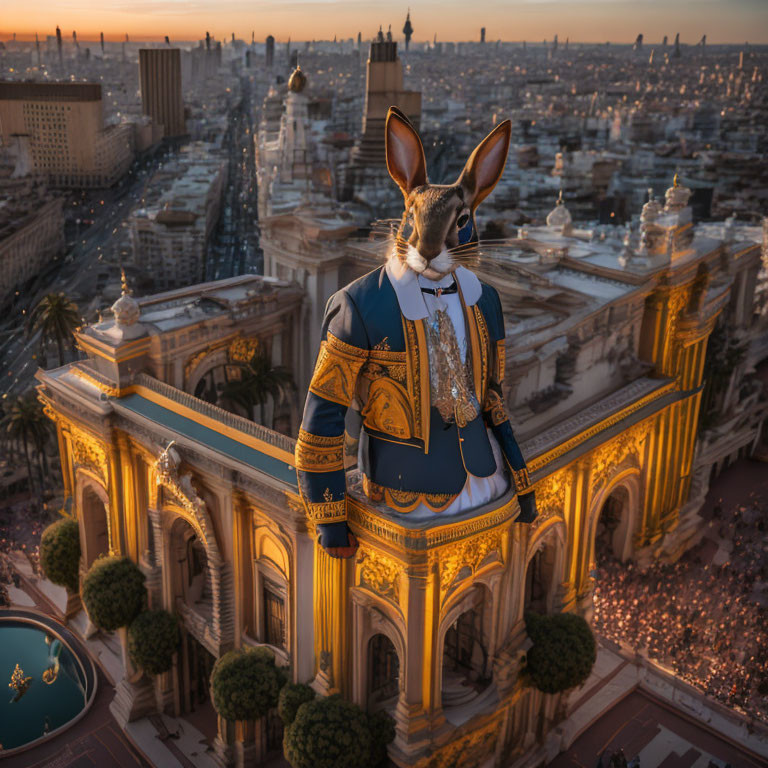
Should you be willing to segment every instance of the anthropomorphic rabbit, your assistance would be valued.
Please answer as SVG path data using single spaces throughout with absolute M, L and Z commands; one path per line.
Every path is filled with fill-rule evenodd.
M 346 521 L 346 489 L 343 459 L 345 416 L 354 400 L 363 420 L 359 456 L 364 490 L 372 500 L 386 505 L 391 516 L 438 520 L 488 504 L 508 491 L 511 471 L 521 510 L 518 522 L 529 523 L 536 518 L 535 501 L 525 463 L 506 415 L 501 390 L 504 374 L 504 323 L 498 293 L 460 264 L 477 239 L 474 212 L 502 176 L 510 140 L 510 121 L 501 122 L 474 150 L 456 183 L 447 186 L 428 183 L 423 147 L 415 129 L 400 111 L 391 107 L 386 120 L 386 156 L 388 171 L 404 195 L 405 211 L 396 241 L 386 264 L 341 289 L 327 302 L 321 347 L 309 389 L 296 451 L 296 464 L 301 494 L 310 518 L 317 522 L 321 545 L 334 557 L 352 557 L 357 545 Z

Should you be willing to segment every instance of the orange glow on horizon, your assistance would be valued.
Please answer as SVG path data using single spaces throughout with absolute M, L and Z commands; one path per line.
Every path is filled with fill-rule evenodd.
M 233 31 L 237 38 L 250 42 L 252 30 L 259 44 L 271 33 L 278 42 L 311 40 L 356 39 L 359 31 L 369 40 L 379 28 L 392 24 L 393 37 L 400 41 L 408 3 L 384 6 L 369 0 L 263 0 L 248 5 L 241 0 L 220 0 L 205 8 L 195 3 L 191 8 L 181 0 L 74 0 L 65 5 L 51 0 L 39 0 L 32 9 L 17 0 L 6 0 L 0 31 L 0 39 L 9 40 L 15 31 L 18 40 L 34 40 L 36 31 L 42 41 L 60 25 L 65 42 L 71 42 L 73 28 L 80 42 L 98 41 L 103 30 L 107 42 L 122 42 L 127 32 L 131 41 L 162 41 L 166 33 L 172 41 L 187 42 L 203 39 L 207 30 L 218 40 L 229 40 Z M 438 40 L 478 40 L 480 27 L 485 25 L 489 43 L 495 40 L 541 42 L 558 34 L 560 41 L 631 43 L 641 31 L 648 45 L 679 32 L 683 43 L 696 44 L 706 32 L 709 43 L 768 43 L 768 17 L 760 0 L 732 0 L 727 5 L 674 0 L 637 3 L 626 0 L 518 0 L 501 5 L 494 0 L 474 0 L 471 22 L 467 24 L 466 7 L 460 0 L 426 0 L 410 6 L 415 42 Z

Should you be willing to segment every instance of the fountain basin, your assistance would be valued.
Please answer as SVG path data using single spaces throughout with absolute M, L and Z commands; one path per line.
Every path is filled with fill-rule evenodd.
M 9 610 L 0 612 L 0 743 L 2 747 L 0 758 L 23 751 L 62 732 L 82 717 L 92 702 L 96 691 L 97 679 L 95 668 L 77 639 L 70 631 L 49 617 L 29 611 Z

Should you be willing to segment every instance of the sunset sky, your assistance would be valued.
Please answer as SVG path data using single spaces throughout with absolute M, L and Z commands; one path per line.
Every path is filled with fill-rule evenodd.
M 198 40 L 208 31 L 221 40 L 232 34 L 249 41 L 253 30 L 259 42 L 271 33 L 279 40 L 333 39 L 355 37 L 360 30 L 367 39 L 382 25 L 390 24 L 399 39 L 409 2 L 396 3 L 367 0 L 29 0 L 0 0 L 0 39 L 8 39 L 14 31 L 20 39 L 53 34 L 58 23 L 67 40 L 76 29 L 80 40 L 96 39 L 102 30 L 108 39 L 123 39 L 126 31 L 132 39 L 160 39 L 166 34 L 178 40 Z M 416 40 L 459 40 L 478 39 L 480 26 L 487 26 L 487 39 L 540 41 L 557 33 L 562 40 L 593 42 L 630 42 L 642 31 L 648 44 L 659 40 L 666 34 L 672 39 L 679 30 L 682 42 L 695 43 L 706 33 L 709 42 L 768 43 L 768 0 L 535 0 L 412 0 L 411 15 Z

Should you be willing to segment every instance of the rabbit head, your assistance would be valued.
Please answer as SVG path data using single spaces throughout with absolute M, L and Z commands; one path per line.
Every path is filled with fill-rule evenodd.
M 396 254 L 415 271 L 431 278 L 439 277 L 451 271 L 477 240 L 474 214 L 477 207 L 491 192 L 503 173 L 511 138 L 511 124 L 508 119 L 496 126 L 471 154 L 456 182 L 449 185 L 435 185 L 428 182 L 424 152 L 420 137 L 406 116 L 395 107 L 390 107 L 386 120 L 386 159 L 388 171 L 403 193 L 405 209 L 396 240 Z

